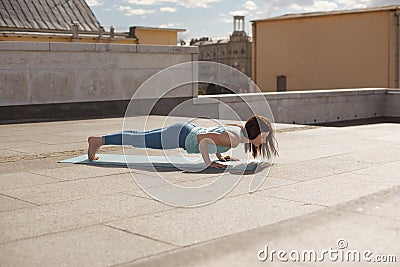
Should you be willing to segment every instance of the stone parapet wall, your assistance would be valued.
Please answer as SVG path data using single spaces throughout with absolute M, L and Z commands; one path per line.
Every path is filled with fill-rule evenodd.
M 389 117 L 400 117 L 400 90 L 388 90 L 387 93 L 386 101 L 385 106 L 385 115 Z
M 141 84 L 155 73 L 168 67 L 180 63 L 197 60 L 198 56 L 198 47 L 192 47 L 143 45 L 104 44 L 25 42 L 0 42 L 0 107 L 64 103 L 73 103 L 129 100 Z M 188 88 L 165 97 L 193 97 L 193 89 Z M 158 98 L 158 94 L 153 97 Z
M 342 89 L 282 92 L 262 93 L 231 95 L 224 95 L 202 96 L 194 100 L 194 105 L 203 106 L 204 111 L 208 107 L 218 106 L 218 113 L 211 117 L 222 119 L 235 119 L 236 115 L 232 114 L 232 109 L 244 120 L 252 114 L 248 107 L 248 103 L 259 108 L 261 113 L 264 108 L 266 99 L 274 116 L 275 121 L 280 123 L 313 124 L 385 117 L 400 117 L 400 90 L 392 89 L 368 88 L 364 89 Z M 256 109 L 254 112 L 259 113 Z M 256 102 L 260 102 L 258 106 Z

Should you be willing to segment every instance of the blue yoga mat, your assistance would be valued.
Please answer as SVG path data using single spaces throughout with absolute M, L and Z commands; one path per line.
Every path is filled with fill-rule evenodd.
M 130 155 L 126 155 L 126 161 L 124 155 L 112 154 L 98 154 L 99 160 L 92 161 L 88 160 L 87 155 L 83 155 L 68 159 L 60 161 L 58 163 L 66 163 L 81 164 L 96 165 L 119 166 L 126 166 L 133 167 L 137 166 L 146 167 L 173 167 L 181 169 L 205 169 L 205 164 L 202 160 L 198 160 L 195 162 L 190 162 L 186 159 L 181 157 L 148 156 Z M 232 170 L 251 171 L 255 170 L 259 162 L 257 161 L 250 162 L 238 161 L 234 161 L 230 162 L 219 162 L 228 166 L 226 170 Z M 210 168 L 213 169 L 219 169 L 217 168 Z

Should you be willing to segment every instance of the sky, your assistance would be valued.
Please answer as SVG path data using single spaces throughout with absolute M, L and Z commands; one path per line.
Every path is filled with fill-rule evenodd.
M 93 11 L 100 23 L 108 31 L 110 26 L 114 26 L 117 32 L 127 32 L 130 26 L 143 26 L 185 29 L 186 31 L 178 34 L 178 39 L 182 39 L 187 41 L 193 38 L 210 37 L 214 39 L 224 38 L 228 38 L 233 30 L 233 15 L 245 15 L 245 31 L 251 36 L 251 20 L 263 19 L 287 14 L 311 12 L 355 9 L 391 5 L 400 5 L 400 0 L 300 0 L 296 1 L 292 0 L 85 0 Z

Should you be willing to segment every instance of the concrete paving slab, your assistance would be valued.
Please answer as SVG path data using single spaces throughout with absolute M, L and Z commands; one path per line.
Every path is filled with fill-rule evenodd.
M 317 127 L 315 128 L 310 128 L 301 132 L 301 134 L 303 134 L 307 136 L 328 136 L 326 137 L 336 136 L 342 133 L 344 131 L 340 128 L 336 127 Z M 296 135 L 296 132 L 293 132 L 294 135 Z
M 354 133 L 342 132 L 335 135 L 307 135 L 307 132 L 312 130 L 305 130 L 300 133 L 294 132 L 296 133 L 290 132 L 276 135 L 280 138 L 278 141 L 282 140 L 280 148 L 291 148 L 302 149 L 310 147 L 317 147 L 322 146 L 326 147 L 335 144 L 335 147 L 340 148 L 344 151 L 357 151 L 359 150 L 394 146 L 398 144 L 398 142 L 389 140 L 382 139 L 382 140 L 374 138 L 374 136 L 368 134 L 364 135 L 363 134 L 359 134 L 355 131 Z M 393 131 L 389 135 L 396 135 Z
M 24 147 L 13 148 L 13 152 L 14 151 L 33 154 L 42 154 L 55 152 L 70 151 L 78 150 L 83 149 L 87 149 L 87 142 L 79 142 L 81 143 L 76 143 L 58 144 L 54 145 L 50 144 L 40 144 Z
M 37 145 L 36 146 L 43 144 L 35 141 L 24 141 L 18 140 L 20 141 L 16 141 L 10 142 L 12 141 L 4 142 L 0 142 L 0 148 L 1 150 L 5 149 L 9 149 L 12 150 L 16 148 L 23 147 L 21 148 L 33 145 L 33 146 Z M 4 156 L 2 152 L 1 156 Z
M 349 127 L 342 128 L 344 132 L 351 132 L 356 131 L 362 134 L 366 134 L 371 135 L 371 134 L 376 135 L 380 135 L 383 133 L 390 133 L 394 130 L 400 130 L 400 125 L 397 123 L 377 123 L 375 124 L 368 124 L 353 126 L 347 126 Z
M 86 144 L 87 136 L 81 135 L 83 136 L 59 136 L 55 134 L 48 134 L 46 135 L 40 135 L 37 137 L 36 137 L 39 143 L 51 145 L 63 144 L 78 143 L 82 144 Z
M 392 180 L 400 179 L 400 161 L 394 161 L 396 162 L 392 162 L 369 168 L 365 169 L 361 169 L 356 171 L 354 171 L 354 173 L 359 174 L 371 176 L 371 177 L 376 179 L 374 180 L 378 183 L 384 179 L 386 178 Z
M 136 197 L 125 194 L 116 193 L 111 195 L 103 195 L 95 197 L 34 207 L 4 212 L 0 213 L 1 218 L 0 231 L 0 243 L 6 243 L 39 236 L 78 228 L 112 221 L 130 218 L 147 214 L 155 213 L 172 208 L 152 200 Z
M 25 142 L 29 147 L 30 142 L 40 142 L 40 139 L 38 138 L 33 138 L 34 133 L 33 135 L 31 132 L 17 131 L 13 131 L 11 134 L 11 132 L 8 134 L 4 136 L 4 135 L 0 137 L 1 138 L 0 145 L 6 145 L 6 143 L 12 143 L 8 145 L 10 146 L 9 147 L 13 148 L 13 146 L 19 145 L 16 143 L 23 143 Z
M 4 157 L 9 157 L 22 156 L 28 154 L 32 155 L 34 153 L 29 153 L 17 151 L 15 151 L 8 149 L 2 148 L 1 150 L 0 159 Z
M 52 134 L 57 137 L 58 136 L 61 138 L 66 137 L 70 138 L 71 137 L 78 138 L 82 138 L 82 141 L 86 141 L 89 136 L 100 136 L 113 133 L 120 132 L 122 129 L 119 127 L 112 126 L 112 127 L 102 129 L 96 128 L 97 129 L 92 129 L 68 131 L 62 131 L 54 133 Z
M 26 141 L 28 142 L 36 139 L 32 138 L 32 133 L 31 133 L 28 131 L 10 131 L 7 133 L 2 135 L 1 137 L 3 141 L 2 143 L 7 142 L 19 142 Z
M 383 164 L 398 161 L 400 157 L 400 146 L 392 146 L 386 147 L 386 146 L 379 149 L 374 148 L 370 149 L 365 149 L 353 152 L 343 154 L 329 157 L 334 160 L 338 159 L 358 163 L 356 162 L 361 162 L 377 164 Z
M 392 181 L 389 183 L 373 183 L 374 179 L 376 181 L 373 177 L 359 174 L 349 173 L 343 173 L 316 179 L 309 180 L 304 182 L 289 185 L 258 192 L 256 194 L 290 200 L 299 201 L 316 205 L 327 206 L 333 206 L 345 202 L 392 187 L 398 185 L 399 181 Z
M 294 216 L 311 212 L 323 208 L 316 205 L 312 205 L 253 194 L 251 195 L 243 195 L 235 197 L 225 198 L 210 205 L 198 208 L 181 208 L 135 218 L 107 223 L 108 225 L 134 233 L 138 233 L 159 240 L 181 246 L 187 246 L 228 235 L 256 228 L 266 224 L 274 223 Z M 163 232 L 158 230 L 163 228 Z
M 127 233 L 110 227 L 100 225 L 96 225 L 39 237 L 0 245 L 0 265 L 5 266 L 111 266 L 165 251 L 176 248 L 174 246 L 136 235 Z
M 59 182 L 60 180 L 58 179 L 47 177 L 40 175 L 33 174 L 28 172 L 15 172 L 17 173 L 0 174 L 0 190 L 8 189 L 13 188 L 21 188 L 29 186 L 41 184 L 45 184 Z
M 281 146 L 280 144 L 279 151 L 279 157 L 275 158 L 275 163 L 279 164 L 283 164 L 299 162 L 308 160 L 317 159 L 333 156 L 340 155 L 352 152 L 352 150 L 344 147 L 338 147 L 330 145 L 315 145 L 303 148 L 298 148 L 295 146 Z
M 130 174 L 116 174 L 112 175 L 94 178 L 82 179 L 78 180 L 62 181 L 55 183 L 31 186 L 27 188 L 16 188 L 4 190 L 0 190 L 0 194 L 1 194 L 40 205 L 74 200 L 93 197 L 101 195 L 117 193 L 136 189 L 137 187 Z
M 378 165 L 374 163 L 357 161 L 342 160 L 341 155 L 335 155 L 316 159 L 300 161 L 296 162 L 281 164 L 277 164 L 271 167 L 270 174 L 273 177 L 292 180 L 303 181 L 310 180 L 323 177 L 364 169 L 376 166 Z
M 171 182 L 176 183 L 180 183 L 194 180 L 203 179 L 207 177 L 218 177 L 222 174 L 220 173 L 214 173 L 210 172 L 202 173 L 193 173 L 181 171 L 175 169 L 167 168 L 157 168 L 157 172 L 148 169 L 138 170 L 139 169 L 132 170 L 132 173 L 133 177 L 151 176 L 156 177 L 160 177 L 160 179 L 164 179 Z
M 210 177 L 206 177 L 180 182 L 173 183 L 180 186 L 185 187 L 197 187 L 204 186 L 216 180 L 220 176 L 218 175 Z M 284 179 L 279 179 L 270 177 L 265 181 L 259 189 L 260 192 L 267 189 L 274 188 L 293 183 L 296 183 L 296 181 L 291 181 Z M 223 198 L 236 196 L 244 194 L 249 194 L 248 191 L 250 180 L 245 177 L 240 180 L 240 181 L 233 189 L 230 193 Z M 148 195 L 139 188 L 132 191 L 124 192 L 124 193 L 136 196 L 141 197 L 152 199 L 152 197 Z
M 37 157 L 36 158 L 34 154 L 32 159 L 27 160 L 20 156 L 14 157 L 10 159 L 6 158 L 5 160 L 0 157 L 0 165 L 1 173 L 3 174 L 19 172 L 30 172 L 38 170 L 51 169 L 56 169 L 64 166 L 56 163 L 59 157 L 54 158 L 46 156 L 41 157 Z M 64 158 L 65 156 L 60 157 Z
M 260 187 L 257 191 L 263 191 L 268 189 L 277 188 L 286 185 L 297 183 L 297 181 L 291 181 L 286 179 L 282 179 L 270 177 L 269 176 L 266 180 Z M 249 186 L 251 179 L 252 178 L 248 177 L 244 176 L 240 181 L 234 188 L 226 197 L 231 197 L 245 194 L 249 194 L 248 189 L 249 191 Z M 216 179 L 218 179 L 218 177 L 210 177 L 212 178 L 207 178 L 203 179 L 190 181 L 181 183 L 178 185 L 185 186 L 203 186 L 214 181 Z
M 170 181 L 178 181 L 182 182 L 194 180 L 203 179 L 209 177 L 217 177 L 224 174 L 224 170 L 205 169 L 205 170 L 197 172 L 190 172 L 185 170 L 181 170 L 177 168 L 169 168 L 159 167 L 153 168 L 136 166 L 129 169 L 133 176 L 153 176 L 163 178 Z
M 107 176 L 115 174 L 124 174 L 129 173 L 129 169 L 122 167 L 91 166 L 78 164 L 71 165 L 70 164 L 54 163 L 58 165 L 58 168 L 33 170 L 29 172 L 36 174 L 50 177 L 63 180 L 74 180 L 90 178 L 103 176 Z
M 18 199 L 13 198 L 3 195 L 0 192 L 0 212 L 18 209 L 32 207 L 37 206 L 31 203 L 27 203 L 26 201 L 22 201 Z
M 164 253 L 125 264 L 120 266 L 250 266 L 284 266 L 288 265 L 305 266 L 397 266 L 399 257 L 400 245 L 397 241 L 400 227 L 400 221 L 373 215 L 362 214 L 348 211 L 349 209 L 356 210 L 364 206 L 373 207 L 383 202 L 387 208 L 386 212 L 390 212 L 397 203 L 400 191 L 398 186 L 396 190 L 392 189 L 363 198 L 362 203 L 358 200 L 334 207 L 322 210 L 278 223 L 221 238 L 168 253 Z M 397 262 L 393 262 L 381 263 L 376 262 L 378 256 L 391 256 L 396 256 Z M 281 255 L 282 260 L 277 256 L 280 250 L 287 253 Z M 386 198 L 389 191 L 394 192 Z M 267 258 L 264 253 L 259 251 L 267 251 Z M 360 254 L 360 262 L 356 260 Z M 314 257 L 321 261 L 315 262 Z M 323 254 L 325 249 L 329 253 Z M 372 252 L 365 255 L 365 251 Z
M 354 202 L 355 205 L 342 205 L 341 210 L 349 211 L 349 212 L 365 214 L 365 215 L 382 217 L 396 221 L 400 221 L 400 203 L 399 198 L 400 188 L 399 186 L 393 189 L 389 189 L 367 197 L 363 197 Z M 393 235 L 398 235 L 398 233 L 394 231 Z
M 372 149 L 377 149 L 375 150 L 387 148 L 395 146 L 398 143 L 396 142 L 384 140 L 379 140 L 368 137 L 364 137 L 355 135 L 354 137 L 346 137 L 342 138 L 339 140 L 330 140 L 330 141 L 335 143 L 336 146 L 345 148 L 346 150 L 357 151 Z

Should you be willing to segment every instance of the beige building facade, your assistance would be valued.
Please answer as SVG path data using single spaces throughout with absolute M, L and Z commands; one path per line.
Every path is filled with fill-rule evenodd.
M 252 78 L 262 91 L 283 91 L 329 89 L 354 88 L 399 88 L 400 28 L 399 24 L 400 6 L 390 6 L 379 8 L 356 10 L 287 15 L 268 19 L 252 21 L 253 39 L 253 52 L 252 59 L 253 73 Z
M 131 27 L 130 30 L 129 37 L 135 39 L 137 44 L 144 44 L 167 45 L 177 45 L 178 41 L 178 32 L 183 32 L 186 30 L 182 29 L 157 28 L 151 27 Z

